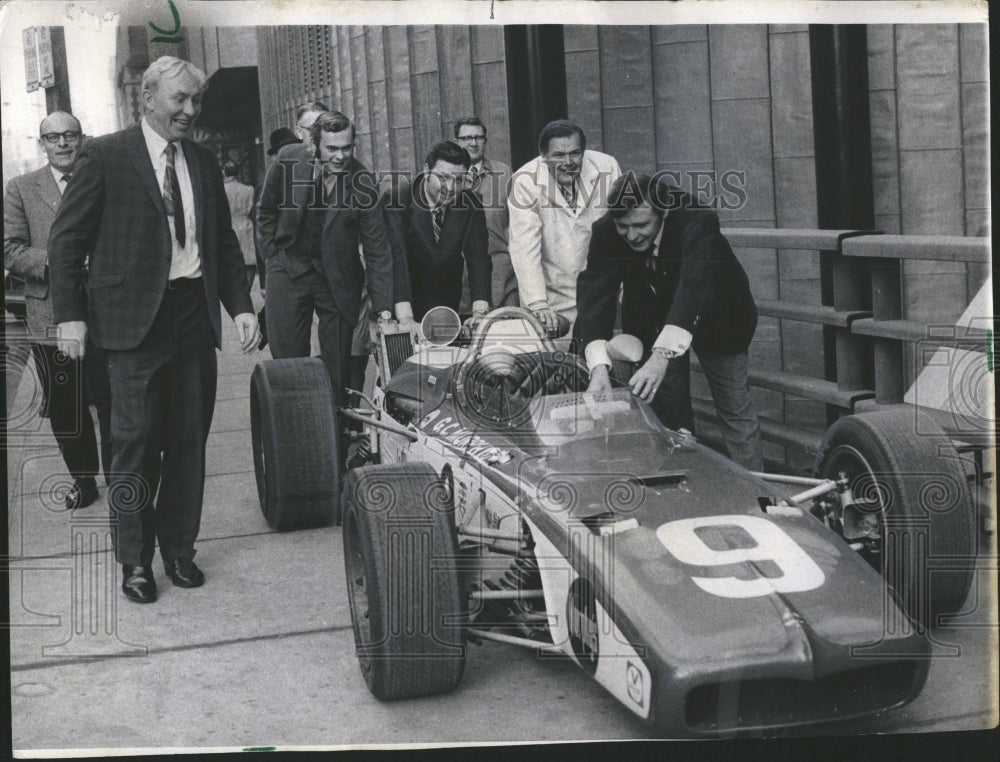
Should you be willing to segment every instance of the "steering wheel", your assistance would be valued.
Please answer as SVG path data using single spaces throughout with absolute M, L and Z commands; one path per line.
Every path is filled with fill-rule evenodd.
M 584 360 L 577 355 L 557 350 L 546 355 L 540 355 L 538 362 L 533 364 L 526 377 L 518 386 L 518 390 L 525 390 L 525 394 L 530 397 L 538 396 L 539 393 L 550 395 L 585 391 L 589 383 L 589 371 Z
M 544 350 L 551 352 L 557 351 L 554 343 L 539 320 L 528 310 L 521 307 L 501 307 L 491 312 L 482 319 L 476 329 L 477 336 L 469 355 L 470 359 L 475 359 L 481 353 L 490 328 L 498 321 L 516 319 L 525 321 L 535 332 Z

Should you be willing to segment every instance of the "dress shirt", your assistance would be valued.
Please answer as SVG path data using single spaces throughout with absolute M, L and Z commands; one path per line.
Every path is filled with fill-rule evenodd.
M 72 172 L 64 172 L 56 168 L 50 164 L 49 168 L 56 182 L 56 185 L 61 195 L 64 191 L 68 181 L 65 177 Z
M 176 141 L 175 168 L 180 189 L 184 215 L 186 245 L 182 247 L 178 244 L 174 230 L 175 220 L 172 216 L 167 217 L 170 229 L 172 250 L 169 280 L 184 277 L 194 278 L 201 276 L 200 258 L 196 230 L 196 214 L 192 183 L 181 141 Z M 157 133 L 143 117 L 141 123 L 142 133 L 157 180 L 158 188 L 163 188 L 166 163 L 166 149 L 168 141 Z

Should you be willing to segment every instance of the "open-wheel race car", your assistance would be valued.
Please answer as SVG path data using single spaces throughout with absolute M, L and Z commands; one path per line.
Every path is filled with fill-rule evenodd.
M 908 411 L 842 417 L 826 432 L 812 478 L 750 473 L 685 433 L 668 430 L 626 386 L 588 394 L 588 370 L 579 356 L 558 349 L 529 311 L 502 307 L 486 317 L 460 342 L 457 316 L 432 310 L 422 324 L 425 340 L 414 346 L 405 332 L 379 335 L 378 376 L 372 395 L 352 394 L 357 403 L 335 412 L 328 376 L 319 359 L 264 362 L 255 369 L 252 386 L 254 452 L 262 509 L 275 530 L 342 522 L 347 581 L 357 652 L 365 681 L 379 699 L 401 699 L 450 691 L 460 683 L 468 646 L 490 640 L 526 646 L 545 656 L 571 659 L 660 734 L 671 737 L 759 732 L 873 715 L 909 703 L 923 688 L 932 649 L 928 628 L 936 616 L 959 609 L 971 586 L 976 541 L 973 503 L 961 461 L 940 428 Z M 614 339 L 612 378 L 629 379 L 628 360 L 638 360 L 626 339 Z M 342 468 L 343 425 L 355 426 L 352 468 Z

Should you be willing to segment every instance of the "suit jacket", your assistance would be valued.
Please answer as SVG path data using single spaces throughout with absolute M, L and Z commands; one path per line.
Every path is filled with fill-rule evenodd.
M 114 350 L 134 349 L 148 333 L 167 287 L 172 250 L 171 236 L 160 187 L 139 125 L 88 141 L 83 147 L 52 228 L 48 246 L 52 297 L 55 322 L 88 321 L 91 338 L 98 347 Z M 232 227 L 221 172 L 211 151 L 184 138 L 181 143 L 191 178 L 196 216 L 196 226 L 207 309 L 216 346 L 221 346 L 220 299 L 230 316 L 253 312 L 240 249 Z M 89 276 L 83 265 L 90 254 Z
M 47 271 L 48 253 L 46 245 L 51 227 L 62 198 L 49 164 L 40 169 L 14 178 L 9 182 L 4 195 L 4 267 L 25 280 L 25 297 L 28 327 L 34 338 L 45 339 L 48 327 L 54 324 Z
M 360 311 L 362 286 L 367 278 L 367 287 L 374 312 L 391 310 L 393 287 L 393 260 L 383 221 L 376 179 L 359 161 L 353 160 L 348 171 L 347 194 L 342 203 L 327 210 L 323 226 L 320 248 L 322 267 L 341 315 L 352 327 L 356 325 Z M 304 210 L 315 201 L 314 171 L 316 167 L 311 147 L 303 144 L 292 144 L 282 148 L 267 173 L 257 208 L 257 221 L 262 256 L 267 263 L 277 256 L 277 262 L 294 279 L 308 270 L 310 263 L 287 252 L 297 242 Z M 359 242 L 363 246 L 364 270 L 359 255 Z
M 443 305 L 458 311 L 462 295 L 462 271 L 467 267 L 471 301 L 491 301 L 492 264 L 489 253 L 486 220 L 480 197 L 470 189 L 460 190 L 445 215 L 439 242 L 434 239 L 432 216 L 426 204 L 419 199 L 422 174 L 413 184 L 402 182 L 390 189 L 383 198 L 388 232 L 400 275 L 395 287 L 395 302 L 411 301 L 417 321 L 431 307 Z
M 730 354 L 745 353 L 753 336 L 757 321 L 757 313 L 746 274 L 720 230 L 718 216 L 713 210 L 696 208 L 688 195 L 672 189 L 680 208 L 671 208 L 664 221 L 654 274 L 647 265 L 647 258 L 633 249 L 617 234 L 611 214 L 607 213 L 594 224 L 586 269 L 580 274 L 577 287 L 579 314 L 575 329 L 582 346 L 596 338 L 611 339 L 615 319 L 619 287 L 623 287 L 622 304 L 622 331 L 638 336 L 648 354 L 664 325 L 676 325 L 692 333 L 694 350 L 703 347 Z
M 488 233 L 488 249 L 491 257 L 509 253 L 509 212 L 507 203 L 512 172 L 510 167 L 502 162 L 484 157 L 482 165 L 486 173 L 482 180 L 478 193 L 482 198 Z

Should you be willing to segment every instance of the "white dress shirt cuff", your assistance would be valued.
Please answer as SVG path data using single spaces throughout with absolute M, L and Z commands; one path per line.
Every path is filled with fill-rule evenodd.
M 676 325 L 666 324 L 655 341 L 652 348 L 660 348 L 666 350 L 670 356 L 679 356 L 688 351 L 693 338 L 692 334 L 688 331 Z
M 603 365 L 611 368 L 612 362 L 607 350 L 608 341 L 600 339 L 594 339 L 585 347 L 585 356 L 589 372 L 592 371 L 598 366 Z
M 489 311 L 489 305 L 488 301 L 482 300 L 475 300 L 472 304 L 472 311 L 474 314 L 479 313 L 485 313 Z
M 410 302 L 404 301 L 395 304 L 395 311 L 397 320 L 412 320 L 414 317 L 414 313 Z

